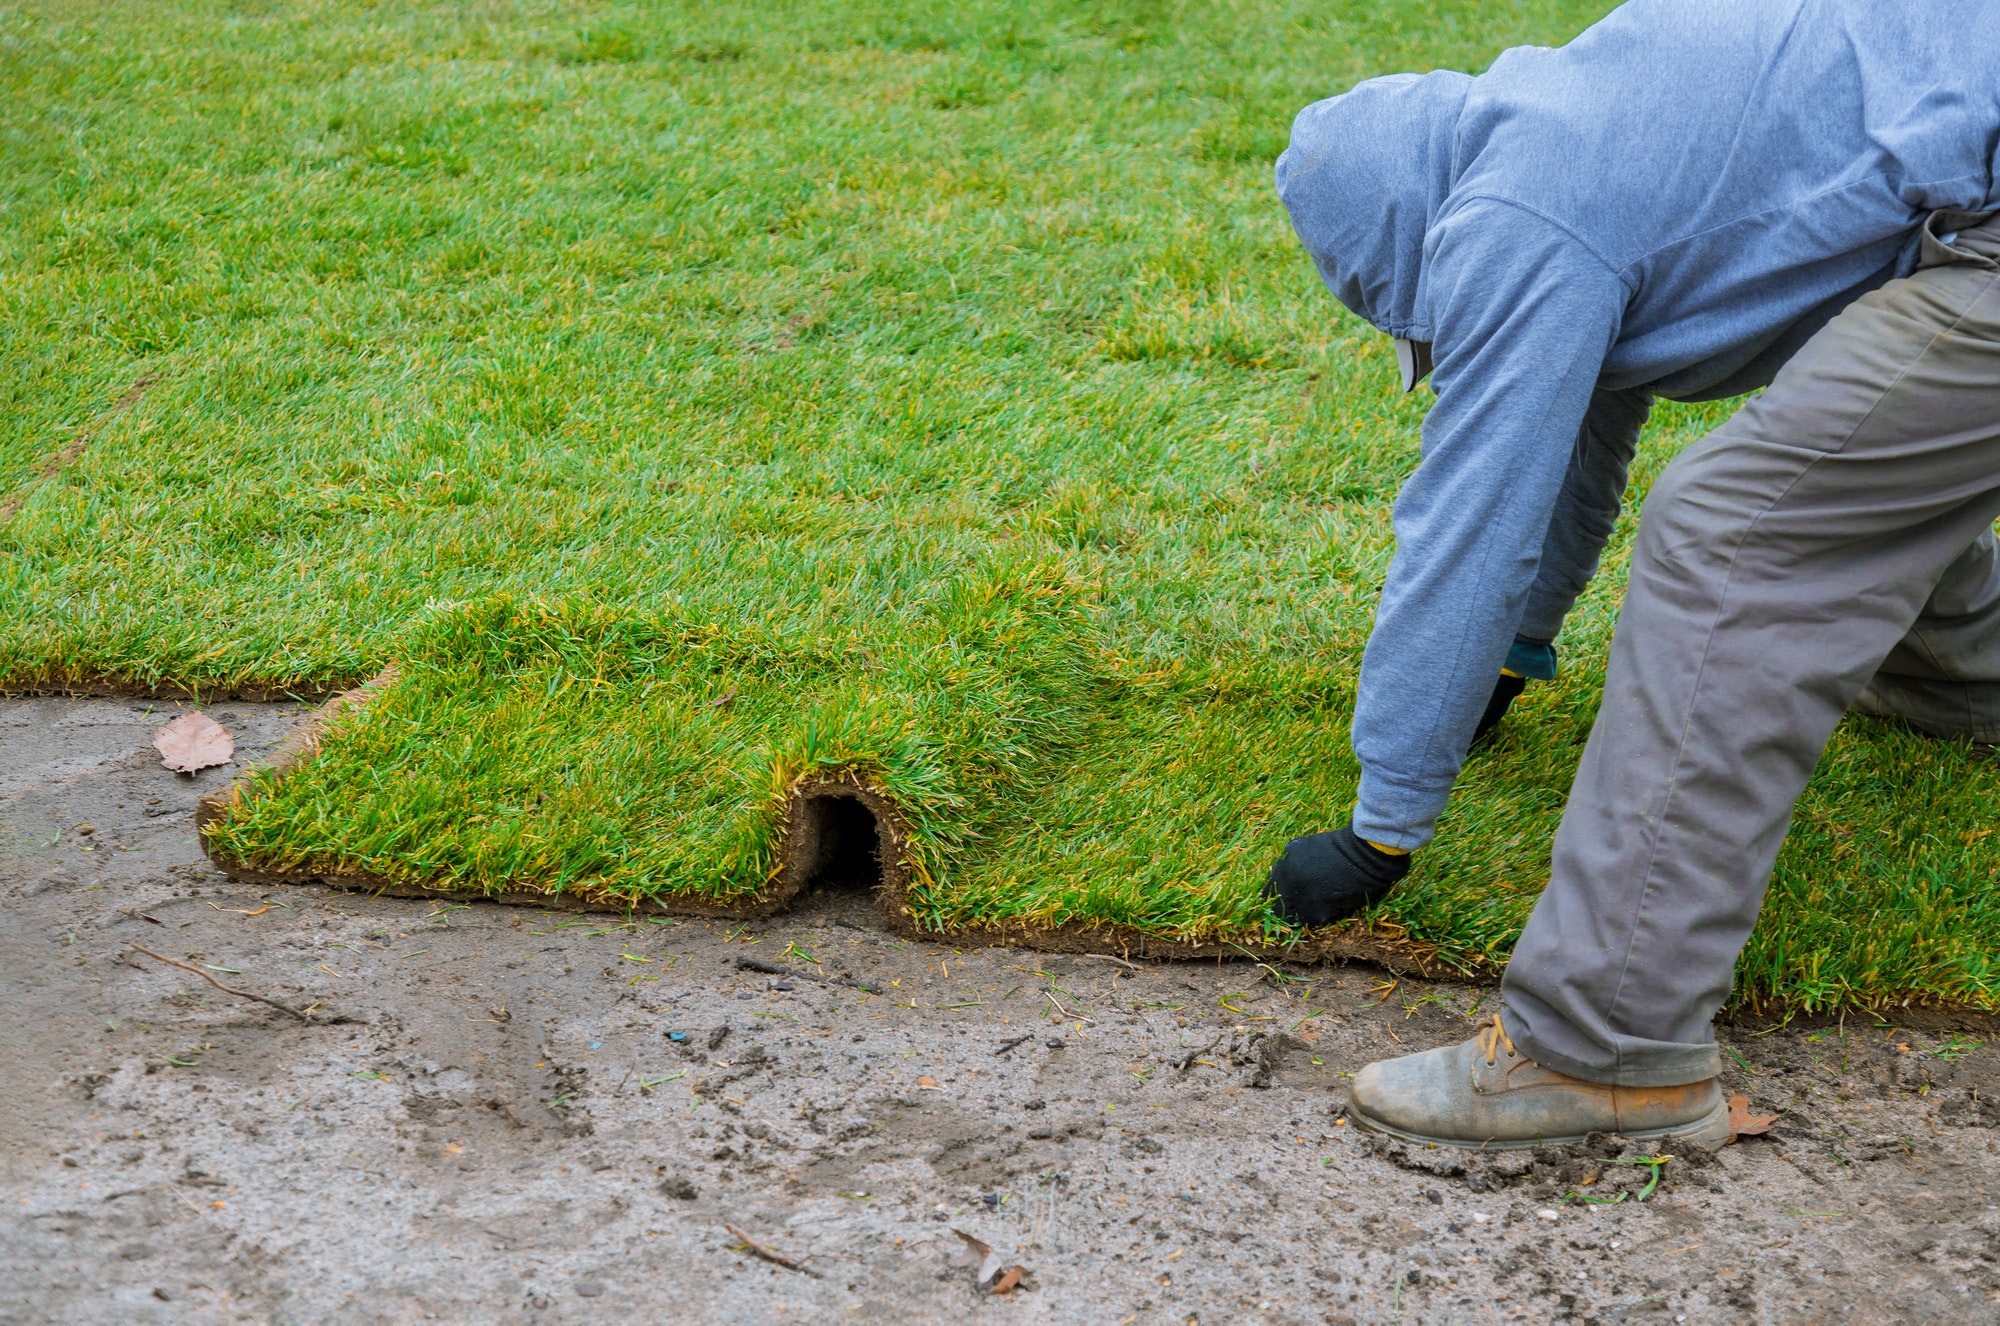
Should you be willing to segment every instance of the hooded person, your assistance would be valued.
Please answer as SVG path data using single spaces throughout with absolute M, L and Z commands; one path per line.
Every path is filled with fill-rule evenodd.
M 1467 751 L 1530 681 L 1555 676 L 1557 634 L 1614 529 L 1639 433 L 1656 397 L 1697 402 L 1771 389 L 1668 467 L 1646 505 L 1601 707 L 1555 846 L 1550 881 L 1508 966 L 1504 1015 L 1468 1045 L 1371 1066 L 1355 1082 L 1356 1120 L 1426 1141 L 1520 1146 L 1612 1127 L 1631 1136 L 1727 1137 L 1712 1030 L 1795 802 L 1833 726 L 1849 707 L 1899 716 L 1937 735 L 2000 740 L 2000 338 L 1994 256 L 2000 249 L 2000 8 L 1929 0 L 1632 0 L 1564 47 L 1511 49 L 1478 78 L 1451 71 L 1377 78 L 1301 112 L 1275 174 L 1279 194 L 1322 280 L 1343 305 L 1394 340 L 1404 390 L 1431 375 L 1419 462 L 1394 505 L 1395 553 L 1362 662 L 1351 736 L 1362 774 L 1348 825 L 1291 841 L 1269 875 L 1274 911 L 1295 924 L 1325 924 L 1378 902 L 1431 837 Z

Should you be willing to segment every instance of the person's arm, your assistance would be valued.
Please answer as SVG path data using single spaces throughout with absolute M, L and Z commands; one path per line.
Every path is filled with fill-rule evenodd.
M 1653 400 L 1643 389 L 1609 390 L 1595 390 L 1577 436 L 1542 547 L 1539 567 L 1518 629 L 1520 638 L 1544 644 L 1554 641 L 1572 605 L 1592 579 L 1621 510 L 1630 464 Z
M 1364 769 L 1352 829 L 1361 839 L 1406 851 L 1428 842 L 1519 624 L 1584 416 L 1624 308 L 1626 293 L 1615 273 L 1571 235 L 1538 216 L 1504 203 L 1475 201 L 1440 222 L 1429 239 L 1427 286 L 1435 334 L 1434 404 L 1424 424 L 1420 464 L 1398 498 L 1393 519 L 1398 544 L 1363 661 L 1353 729 L 1354 750 Z

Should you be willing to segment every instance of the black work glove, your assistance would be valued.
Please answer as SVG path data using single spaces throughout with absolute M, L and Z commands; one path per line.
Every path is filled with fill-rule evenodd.
M 1497 679 L 1495 688 L 1477 725 L 1470 744 L 1476 746 L 1484 740 L 1505 715 L 1514 700 L 1520 696 L 1525 688 L 1526 678 L 1503 673 Z
M 1411 855 L 1383 852 L 1358 837 L 1350 827 L 1292 839 L 1270 871 L 1265 893 L 1279 919 L 1295 925 L 1322 925 L 1359 913 L 1383 898 L 1410 869 Z

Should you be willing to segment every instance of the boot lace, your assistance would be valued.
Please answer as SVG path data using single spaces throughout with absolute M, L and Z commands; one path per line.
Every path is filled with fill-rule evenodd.
M 1482 1028 L 1478 1034 L 1479 1047 L 1489 1065 L 1494 1065 L 1499 1050 L 1503 1047 L 1509 1058 L 1517 1057 L 1517 1051 L 1504 1029 L 1500 1014 L 1494 1013 L 1488 1025 Z

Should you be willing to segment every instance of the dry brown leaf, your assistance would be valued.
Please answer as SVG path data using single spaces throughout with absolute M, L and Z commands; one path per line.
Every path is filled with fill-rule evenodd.
M 1024 1271 L 1024 1267 L 1017 1265 L 1008 1269 L 994 1285 L 989 1293 L 996 1296 L 1008 1294 L 1019 1285 Z
M 935 1079 L 927 1075 L 919 1077 L 917 1085 L 921 1088 L 938 1088 L 938 1084 Z
M 223 726 L 199 711 L 189 711 L 156 730 L 152 745 L 160 752 L 165 767 L 178 772 L 187 773 L 231 762 L 234 751 L 233 738 Z
M 1748 1098 L 1740 1093 L 1730 1096 L 1728 1103 L 1728 1120 L 1731 1132 L 1730 1142 L 1741 1136 L 1765 1135 L 1780 1116 L 1776 1114 L 1768 1115 L 1755 1115 L 1750 1112 Z
M 954 1259 L 953 1264 L 957 1266 L 977 1266 L 975 1285 L 983 1286 L 1001 1272 L 1003 1264 L 1001 1259 L 986 1242 L 955 1228 L 951 1231 L 963 1240 L 966 1246 Z

